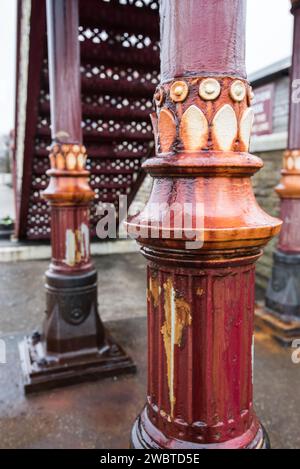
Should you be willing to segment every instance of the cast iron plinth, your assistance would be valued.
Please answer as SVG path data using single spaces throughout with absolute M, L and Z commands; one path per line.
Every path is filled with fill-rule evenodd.
M 272 312 L 274 311 L 282 320 L 286 320 L 286 322 L 296 321 L 298 320 L 300 326 L 300 254 L 286 254 L 276 250 L 273 256 L 274 261 L 273 265 L 272 276 L 269 283 L 266 295 L 266 307 Z
M 131 359 L 124 351 L 107 333 L 99 317 L 97 307 L 97 274 L 94 270 L 87 273 L 69 276 L 59 275 L 50 271 L 46 272 L 47 310 L 42 334 L 35 332 L 30 337 L 26 337 L 19 345 L 24 381 L 25 392 L 29 393 L 67 385 L 90 380 L 95 380 L 107 376 L 136 371 L 136 367 Z
M 256 307 L 255 323 L 257 327 L 270 335 L 283 346 L 290 346 L 293 340 L 300 337 L 300 254 L 286 254 L 277 250 L 273 256 L 274 260 L 272 274 L 266 293 L 265 307 Z

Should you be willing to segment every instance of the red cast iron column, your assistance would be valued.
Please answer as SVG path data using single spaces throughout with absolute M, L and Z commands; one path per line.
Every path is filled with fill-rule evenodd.
M 47 21 L 51 107 L 52 135 L 53 142 L 50 153 L 51 168 L 48 173 L 51 182 L 43 195 L 50 202 L 51 210 L 52 260 L 46 278 L 47 303 L 43 334 L 35 333 L 21 343 L 20 347 L 25 379 L 25 390 L 28 392 L 128 371 L 134 371 L 134 365 L 121 348 L 109 338 L 98 315 L 97 294 L 97 274 L 90 257 L 89 207 L 94 195 L 88 183 L 89 173 L 85 168 L 86 150 L 82 143 L 80 75 L 80 55 L 78 35 L 78 0 L 47 0 Z
M 289 345 L 294 338 L 298 338 L 300 333 L 300 201 L 300 114 L 299 91 L 300 67 L 300 0 L 292 0 L 292 12 L 294 16 L 294 36 L 290 88 L 290 104 L 288 150 L 284 153 L 282 175 L 281 181 L 276 190 L 280 198 L 281 214 L 284 224 L 281 232 L 277 249 L 274 254 L 274 261 L 272 273 L 266 295 L 266 310 L 257 309 L 256 324 L 265 329 L 284 345 Z
M 153 189 L 146 209 L 128 222 L 128 230 L 136 233 L 143 253 L 148 260 L 148 391 L 146 407 L 136 421 L 132 431 L 132 447 L 139 448 L 262 448 L 267 447 L 267 437 L 253 410 L 252 385 L 252 358 L 255 262 L 262 253 L 261 249 L 279 229 L 281 222 L 265 214 L 257 205 L 249 178 L 263 166 L 261 160 L 247 153 L 253 116 L 250 104 L 252 93 L 246 79 L 244 61 L 246 1 L 242 0 L 161 0 L 161 84 L 155 94 L 157 113 L 152 116 L 156 136 L 157 156 L 147 161 L 143 167 L 154 177 Z M 174 220 L 190 214 L 190 231 L 186 230 L 181 234 Z M 150 235 L 153 228 L 157 228 L 156 236 Z

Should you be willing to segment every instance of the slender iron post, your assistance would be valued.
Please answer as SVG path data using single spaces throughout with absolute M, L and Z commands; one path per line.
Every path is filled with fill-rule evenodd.
M 267 331 L 283 345 L 290 345 L 294 338 L 299 338 L 300 330 L 300 207 L 300 130 L 299 126 L 300 118 L 299 88 L 300 78 L 300 0 L 292 0 L 292 13 L 294 17 L 294 33 L 292 63 L 290 79 L 290 93 L 288 139 L 288 148 L 283 155 L 283 168 L 281 172 L 281 180 L 276 190 L 280 198 L 280 214 L 284 223 L 280 234 L 278 246 L 273 256 L 273 265 L 272 274 L 266 294 L 266 308 L 257 308 L 256 321 L 257 326 Z
M 78 14 L 78 0 L 47 0 L 47 22 L 51 108 L 52 137 L 53 143 L 50 150 L 51 168 L 48 172 L 50 183 L 43 195 L 51 206 L 51 233 L 52 259 L 46 274 L 46 286 L 47 298 L 46 315 L 42 334 L 35 333 L 20 344 L 21 355 L 25 378 L 25 390 L 29 392 L 119 373 L 136 370 L 134 365 L 121 348 L 108 336 L 98 315 L 97 290 L 97 274 L 90 256 L 89 207 L 94 194 L 89 185 L 89 172 L 85 169 L 86 157 L 86 150 L 82 143 L 81 114 L 80 52 L 78 36 L 79 19 Z
M 246 78 L 244 59 L 246 2 L 242 0 L 161 0 L 161 84 L 155 92 L 157 111 L 152 117 L 158 155 L 145 162 L 144 167 L 154 178 L 153 190 L 145 210 L 127 222 L 128 230 L 134 233 L 148 262 L 148 389 L 146 406 L 134 424 L 131 443 L 134 448 L 196 448 L 267 448 L 267 437 L 253 409 L 252 384 L 252 364 L 255 262 L 262 253 L 262 248 L 279 230 L 281 222 L 263 212 L 256 202 L 249 178 L 263 166 L 261 160 L 248 152 L 253 113 L 250 107 L 252 92 Z M 181 232 L 182 220 L 188 220 Z

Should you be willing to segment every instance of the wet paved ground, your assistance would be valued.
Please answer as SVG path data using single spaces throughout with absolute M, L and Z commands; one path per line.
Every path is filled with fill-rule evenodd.
M 146 365 L 145 275 L 144 262 L 141 256 L 134 254 L 105 256 L 95 259 L 99 275 L 99 299 L 102 318 L 109 320 L 108 326 L 114 336 L 134 359 L 138 367 L 138 374 L 78 385 L 24 398 L 17 344 L 24 333 L 30 331 L 37 325 L 41 324 L 44 306 L 44 298 L 41 275 L 47 266 L 47 262 L 27 262 L 0 265 L 0 329 L 7 346 L 7 365 L 0 365 L 0 448 L 128 448 L 130 429 L 135 417 L 142 407 L 145 399 Z M 254 375 L 255 399 L 257 412 L 268 431 L 273 448 L 300 448 L 299 418 L 300 414 L 300 366 L 291 362 L 291 350 L 284 350 L 261 335 L 257 335 L 256 344 Z
M 130 428 L 136 416 L 143 406 L 145 393 L 146 359 L 145 328 L 145 319 L 132 319 L 109 323 L 109 327 L 115 338 L 119 340 L 139 366 L 137 375 L 124 376 L 118 378 L 108 378 L 102 381 L 86 383 L 52 391 L 24 397 L 17 345 L 20 336 L 5 336 L 7 347 L 7 365 L 0 365 L 0 448 L 82 448 L 128 448 Z

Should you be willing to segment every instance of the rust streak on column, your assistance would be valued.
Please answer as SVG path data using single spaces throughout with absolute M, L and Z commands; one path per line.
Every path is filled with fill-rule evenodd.
M 47 0 L 47 15 L 52 137 L 53 142 L 50 151 L 51 168 L 48 172 L 50 182 L 43 195 L 51 206 L 51 233 L 52 259 L 46 274 L 46 294 L 47 298 L 46 311 L 42 334 L 36 332 L 20 344 L 20 350 L 25 379 L 25 392 L 31 392 L 121 373 L 135 371 L 135 366 L 119 345 L 114 342 L 105 329 L 98 313 L 97 284 L 97 273 L 90 257 L 89 209 L 94 194 L 89 185 L 89 173 L 85 168 L 87 153 L 82 141 L 81 118 L 80 62 L 78 31 L 79 26 L 78 11 L 78 0 Z
M 251 184 L 250 177 L 263 166 L 260 159 L 248 153 L 253 114 L 250 107 L 252 92 L 246 79 L 244 58 L 246 1 L 242 0 L 161 0 L 161 61 L 162 81 L 155 94 L 156 113 L 152 115 L 156 146 L 156 156 L 146 161 L 144 168 L 155 180 L 146 209 L 127 221 L 128 231 L 137 233 L 137 239 L 148 262 L 149 367 L 147 404 L 137 419 L 132 431 L 132 447 L 138 448 L 200 449 L 205 448 L 264 448 L 268 446 L 267 436 L 254 412 L 252 393 L 252 364 L 255 262 L 262 253 L 262 247 L 279 231 L 281 222 L 265 213 L 256 203 Z M 188 222 L 181 232 L 177 220 Z

